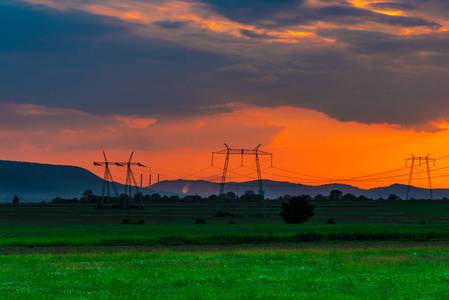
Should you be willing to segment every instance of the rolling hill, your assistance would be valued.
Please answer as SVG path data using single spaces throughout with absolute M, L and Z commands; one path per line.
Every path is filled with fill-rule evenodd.
M 79 167 L 10 161 L 0 161 L 0 202 L 12 202 L 14 195 L 18 195 L 21 202 L 33 202 L 50 201 L 56 197 L 70 198 L 81 197 L 84 191 L 89 189 L 99 196 L 102 192 L 103 179 L 85 169 Z M 345 194 L 350 193 L 356 196 L 362 195 L 376 199 L 381 197 L 386 199 L 391 194 L 395 194 L 405 200 L 408 186 L 396 184 L 386 187 L 381 187 L 370 189 L 361 189 L 353 186 L 341 184 L 330 184 L 318 186 L 311 186 L 287 182 L 264 180 L 263 184 L 266 198 L 273 198 L 285 195 L 295 195 L 306 194 L 314 196 L 318 194 L 329 195 L 330 191 L 336 189 L 341 191 Z M 201 181 L 171 180 L 173 181 L 161 181 L 143 189 L 143 194 L 150 194 L 157 192 L 163 195 L 177 194 L 181 196 L 190 195 L 198 195 L 206 197 L 212 194 L 219 194 L 220 183 Z M 252 181 L 250 182 L 230 182 L 225 184 L 225 192 L 232 191 L 241 196 L 246 190 L 258 191 L 258 182 Z M 421 188 L 411 187 L 409 197 L 426 199 L 430 198 L 430 190 Z M 449 189 L 433 189 L 434 199 L 440 199 L 444 197 L 449 197 Z M 124 185 L 117 184 L 118 193 L 123 193 Z
M 68 198 L 81 197 L 84 191 L 89 189 L 98 195 L 102 195 L 103 179 L 95 175 L 89 171 L 80 167 L 44 164 L 24 162 L 8 161 L 0 161 L 0 202 L 12 202 L 14 195 L 18 195 L 21 202 L 33 202 L 50 201 L 56 197 Z M 123 193 L 124 186 L 117 184 L 118 193 Z M 147 193 L 153 191 L 143 191 Z

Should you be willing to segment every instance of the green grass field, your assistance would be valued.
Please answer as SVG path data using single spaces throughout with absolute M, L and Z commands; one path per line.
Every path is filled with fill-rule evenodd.
M 252 217 L 260 208 L 259 203 L 226 203 L 222 209 L 242 216 L 224 217 L 215 217 L 215 203 L 150 204 L 144 210 L 95 210 L 93 205 L 35 204 L 0 204 L 0 247 L 87 246 L 144 245 L 217 244 L 280 243 L 315 242 L 392 241 L 426 241 L 449 240 L 449 201 L 398 201 L 394 202 L 382 201 L 357 201 L 353 202 L 324 202 L 316 203 L 316 215 L 306 224 L 285 224 L 279 216 L 280 203 L 268 203 L 267 208 L 269 217 Z M 122 225 L 121 221 L 126 218 L 134 221 L 143 220 L 145 225 Z M 200 217 L 205 218 L 208 224 L 196 224 L 195 220 Z M 333 218 L 337 224 L 325 224 L 328 218 Z
M 210 203 L 154 204 L 146 206 L 145 210 L 95 210 L 93 205 L 19 204 L 0 204 L 0 299 L 272 299 L 449 299 L 449 267 L 449 201 L 372 201 L 358 202 L 326 202 L 316 203 L 316 215 L 306 224 L 285 224 L 278 215 L 280 211 L 280 203 L 268 203 L 268 217 L 252 217 L 260 208 L 257 203 L 226 203 L 222 209 L 242 216 L 214 218 L 215 205 Z M 123 218 L 144 221 L 145 225 L 121 225 Z M 205 218 L 208 224 L 195 224 L 197 217 Z M 328 218 L 333 218 L 337 224 L 325 224 Z
M 136 251 L 63 254 L 33 254 L 0 256 L 0 294 L 3 299 L 271 299 L 275 298 L 286 299 L 447 299 L 449 295 L 449 249 L 438 247 L 424 247 L 396 248 L 391 245 L 377 248 L 358 249 L 320 248 L 306 249 L 246 250 L 183 252 L 163 251 L 141 252 Z

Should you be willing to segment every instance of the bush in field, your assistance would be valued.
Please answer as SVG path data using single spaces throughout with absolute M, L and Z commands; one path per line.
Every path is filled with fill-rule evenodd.
M 395 194 L 390 194 L 387 199 L 387 200 L 392 201 L 396 201 L 401 200 L 401 198 Z
M 241 216 L 239 215 L 238 215 L 228 212 L 217 211 L 215 216 L 218 217 L 226 217 Z
M 196 219 L 195 223 L 198 224 L 207 224 L 207 220 L 205 218 L 201 217 L 200 217 Z
M 421 225 L 425 225 L 426 224 L 425 220 L 421 219 L 423 220 L 420 220 L 419 224 Z
M 314 216 L 314 212 L 313 211 L 315 207 L 313 204 L 310 204 L 307 197 L 303 195 L 304 196 L 299 196 L 293 197 L 287 202 L 282 203 L 282 210 L 280 214 L 285 223 L 294 224 L 299 224 L 307 222 L 310 218 Z
M 144 225 L 145 224 L 144 220 L 138 220 L 136 221 L 135 221 L 131 224 L 136 225 Z

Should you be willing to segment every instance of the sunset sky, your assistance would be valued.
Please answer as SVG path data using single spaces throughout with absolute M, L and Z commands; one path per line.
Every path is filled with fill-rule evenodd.
M 220 179 L 224 156 L 216 156 L 211 167 L 211 152 L 225 149 L 223 142 L 234 148 L 254 148 L 261 143 L 261 150 L 273 153 L 273 168 L 268 157 L 261 157 L 262 178 L 316 185 L 335 182 L 368 188 L 396 183 L 408 184 L 410 156 L 433 158 L 431 169 L 433 187 L 449 187 L 449 1 L 433 0 L 362 1 L 314 0 L 51 0 L 0 0 L 0 159 L 81 166 L 102 177 L 102 168 L 93 166 L 93 161 L 103 161 L 102 149 L 111 161 L 126 161 L 133 150 L 134 160 L 149 167 L 136 169 L 134 173 L 145 176 L 160 174 L 161 179 Z M 228 180 L 255 180 L 254 158 L 245 156 L 244 167 L 240 167 L 240 157 L 232 157 Z M 413 186 L 429 187 L 425 163 L 414 170 Z M 118 167 L 112 170 L 116 180 L 123 181 L 126 173 Z

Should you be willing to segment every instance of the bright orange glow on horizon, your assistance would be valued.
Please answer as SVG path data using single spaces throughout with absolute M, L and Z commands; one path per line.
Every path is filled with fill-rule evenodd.
M 262 178 L 315 185 L 337 182 L 364 188 L 369 188 L 397 183 L 407 184 L 409 171 L 403 162 L 412 155 L 438 158 L 447 155 L 448 133 L 448 123 L 441 121 L 437 122 L 440 132 L 420 132 L 394 125 L 380 124 L 369 125 L 352 122 L 341 122 L 313 110 L 289 107 L 265 108 L 234 104 L 230 104 L 233 112 L 210 116 L 178 118 L 160 123 L 154 119 L 132 118 L 106 118 L 97 125 L 103 127 L 102 122 L 109 127 L 99 131 L 91 131 L 83 128 L 58 128 L 48 140 L 37 139 L 34 143 L 27 139 L 27 135 L 48 135 L 44 129 L 25 133 L 17 129 L 14 134 L 23 137 L 17 146 L 2 147 L 3 159 L 11 160 L 81 166 L 102 177 L 102 168 L 93 166 L 92 162 L 104 160 L 100 151 L 105 150 L 109 161 L 126 161 L 134 149 L 134 160 L 150 167 L 136 170 L 136 174 L 143 174 L 145 184 L 149 174 L 160 174 L 161 179 L 219 180 L 224 157 L 215 157 L 214 167 L 210 166 L 211 152 L 224 149 L 223 141 L 233 148 L 253 148 L 262 143 L 261 150 L 274 153 L 274 168 L 270 168 L 270 161 L 261 156 Z M 230 169 L 236 169 L 227 175 L 229 181 L 242 181 L 255 180 L 254 162 L 246 157 L 244 167 L 240 168 L 240 157 L 230 162 Z M 432 184 L 434 188 L 449 186 L 443 169 L 449 166 L 449 159 L 436 160 L 435 175 Z M 77 111 L 59 109 L 54 111 L 41 107 L 26 106 L 26 110 L 39 111 L 44 115 L 58 115 L 64 120 Z M 129 141 L 120 148 L 107 147 L 108 142 L 128 136 Z M 123 182 L 126 174 L 119 167 L 113 170 L 114 180 Z M 415 175 L 412 185 L 427 187 L 427 179 L 423 174 L 421 179 Z M 386 176 L 370 176 L 374 174 L 402 168 L 401 174 L 395 173 Z M 105 140 L 104 149 L 93 146 L 96 140 Z M 140 145 L 134 143 L 142 139 L 151 139 Z M 168 140 L 163 146 L 154 147 L 162 142 L 161 138 Z M 80 149 L 74 149 L 69 145 L 80 145 Z M 146 137 L 145 132 L 158 131 Z M 24 111 L 20 106 L 13 106 L 18 111 Z M 97 116 L 92 116 L 92 120 L 99 123 Z M 89 116 L 83 115 L 87 122 L 91 122 Z M 371 175 L 360 180 L 355 177 Z M 185 141 L 176 141 L 185 135 Z M 57 144 L 69 146 L 62 149 Z M 87 128 L 92 128 L 91 124 L 86 124 Z

